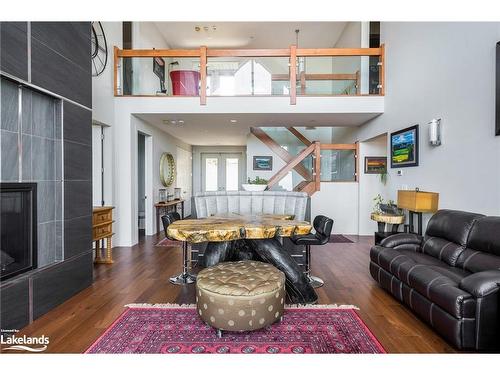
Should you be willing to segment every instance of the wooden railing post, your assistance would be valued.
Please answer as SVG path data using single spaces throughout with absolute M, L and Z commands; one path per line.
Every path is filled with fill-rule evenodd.
M 297 48 L 296 45 L 291 45 L 290 48 L 290 67 L 289 71 L 290 75 L 290 104 L 295 106 L 296 102 L 296 93 L 297 95 L 296 88 L 297 66 L 297 56 L 296 52 Z
M 379 95 L 385 95 L 385 44 L 381 44 L 380 48 L 379 67 Z
M 206 90 L 207 82 L 207 47 L 205 46 L 201 46 L 200 49 L 200 105 L 206 105 L 206 98 L 207 94 Z
M 118 56 L 118 52 L 119 50 L 117 46 L 114 46 L 113 52 L 114 58 L 114 69 L 113 73 L 114 91 L 114 96 L 118 96 L 118 86 L 117 88 L 118 82 L 118 61 L 119 57 Z
M 319 191 L 320 190 L 321 180 L 321 151 L 320 142 L 316 141 L 314 143 L 314 173 L 315 191 Z

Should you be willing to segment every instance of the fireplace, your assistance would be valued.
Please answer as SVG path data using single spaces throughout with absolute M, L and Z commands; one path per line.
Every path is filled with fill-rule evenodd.
M 36 183 L 1 183 L 0 206 L 1 206 L 0 229 L 1 236 L 0 249 L 0 277 L 2 281 L 33 269 L 37 268 L 37 219 L 36 212 L 37 202 L 36 198 L 37 196 Z

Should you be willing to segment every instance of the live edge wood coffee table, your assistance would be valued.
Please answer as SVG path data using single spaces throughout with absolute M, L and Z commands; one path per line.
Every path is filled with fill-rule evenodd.
M 282 245 L 278 237 L 289 237 L 294 234 L 301 235 L 308 234 L 312 228 L 309 222 L 289 220 L 289 216 L 271 215 L 254 215 L 250 216 L 234 214 L 224 216 L 199 219 L 178 220 L 168 226 L 167 231 L 169 237 L 180 241 L 191 243 L 207 242 L 207 247 L 204 254 L 204 262 L 203 266 L 208 267 L 224 261 L 232 261 L 254 259 L 270 263 L 286 274 L 286 287 L 287 293 L 292 303 L 304 304 L 315 303 L 318 297 L 299 266 Z

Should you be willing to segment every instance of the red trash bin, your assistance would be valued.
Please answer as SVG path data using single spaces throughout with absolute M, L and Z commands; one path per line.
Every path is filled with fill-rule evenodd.
M 199 96 L 199 85 L 200 75 L 199 71 L 185 70 L 170 71 L 170 76 L 172 83 L 173 95 L 190 96 Z

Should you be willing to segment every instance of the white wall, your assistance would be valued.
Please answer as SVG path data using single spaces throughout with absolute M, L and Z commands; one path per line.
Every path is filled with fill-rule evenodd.
M 372 235 L 377 230 L 377 223 L 370 219 L 370 215 L 373 210 L 373 198 L 379 194 L 387 201 L 388 199 L 387 185 L 381 183 L 379 174 L 365 174 L 364 171 L 365 156 L 387 156 L 387 135 L 385 134 L 367 141 L 359 143 L 359 164 L 360 168 L 359 181 L 359 235 Z
M 247 177 L 245 180 L 248 178 L 253 179 L 258 176 L 264 179 L 269 179 L 275 174 L 282 168 L 287 164 L 267 146 L 251 133 L 247 135 L 247 147 L 246 151 L 247 159 Z M 273 158 L 272 171 L 253 171 L 253 156 L 272 156 Z
M 381 26 L 381 41 L 386 44 L 386 80 L 385 113 L 360 128 L 355 138 L 363 141 L 384 132 L 390 132 L 420 123 L 420 167 L 403 168 L 403 176 L 398 177 L 395 169 L 389 169 L 388 198 L 396 200 L 397 190 L 404 186 L 440 193 L 440 207 L 458 209 L 494 215 L 500 215 L 500 137 L 494 137 L 495 109 L 495 44 L 500 38 L 500 23 L 401 23 L 383 22 Z M 442 146 L 434 148 L 428 144 L 427 122 L 434 118 L 441 118 L 444 129 Z
M 137 157 L 137 134 L 140 132 L 151 137 L 152 145 L 152 156 L 150 159 L 146 154 L 146 170 L 151 171 L 152 179 L 152 183 L 146 187 L 146 217 L 146 235 L 153 235 L 156 231 L 156 219 L 153 206 L 159 199 L 159 189 L 164 188 L 160 180 L 159 171 L 159 163 L 161 155 L 165 152 L 171 153 L 176 161 L 177 147 L 183 148 L 187 151 L 191 151 L 191 146 L 185 143 L 137 117 L 133 116 L 131 120 L 132 130 L 132 157 L 132 192 L 130 201 L 132 202 L 131 217 L 132 226 L 134 229 L 132 235 L 132 242 L 137 243 L 137 221 L 138 213 L 137 209 L 138 203 L 138 196 L 137 192 L 138 188 L 137 179 L 138 174 Z M 167 188 L 167 192 L 173 194 L 175 187 L 179 187 L 175 178 L 172 186 Z M 191 197 L 185 197 L 187 200 Z
M 122 22 L 101 22 L 103 29 L 105 33 L 108 47 L 108 61 L 105 70 L 98 77 L 92 77 L 92 115 L 94 123 L 104 125 L 104 145 L 103 149 L 104 167 L 104 201 L 106 205 L 114 205 L 113 188 L 114 166 L 113 159 L 114 147 L 112 126 L 114 125 L 115 107 L 115 99 L 113 93 L 114 78 L 113 75 L 113 47 L 116 46 L 122 49 Z M 93 180 L 96 181 L 100 180 L 100 170 L 93 167 Z M 96 163 L 97 167 L 101 163 Z M 94 204 L 98 203 L 97 199 Z M 96 147 L 99 144 L 95 143 Z
M 153 58 L 133 58 L 133 89 L 134 94 L 143 94 L 152 95 L 160 90 L 160 81 L 153 71 Z M 168 49 L 169 46 L 154 22 L 133 22 L 132 27 L 132 45 L 134 49 Z M 168 84 L 168 77 L 165 76 L 166 84 Z M 167 74 L 167 69 L 165 69 L 165 74 Z M 168 65 L 167 60 L 165 65 Z
M 359 210 L 358 203 L 358 183 L 354 182 L 344 182 L 340 183 L 326 182 L 322 182 L 320 191 L 316 192 L 311 198 L 311 218 L 321 214 L 329 217 L 334 220 L 333 233 L 340 234 L 358 234 L 358 214 Z

